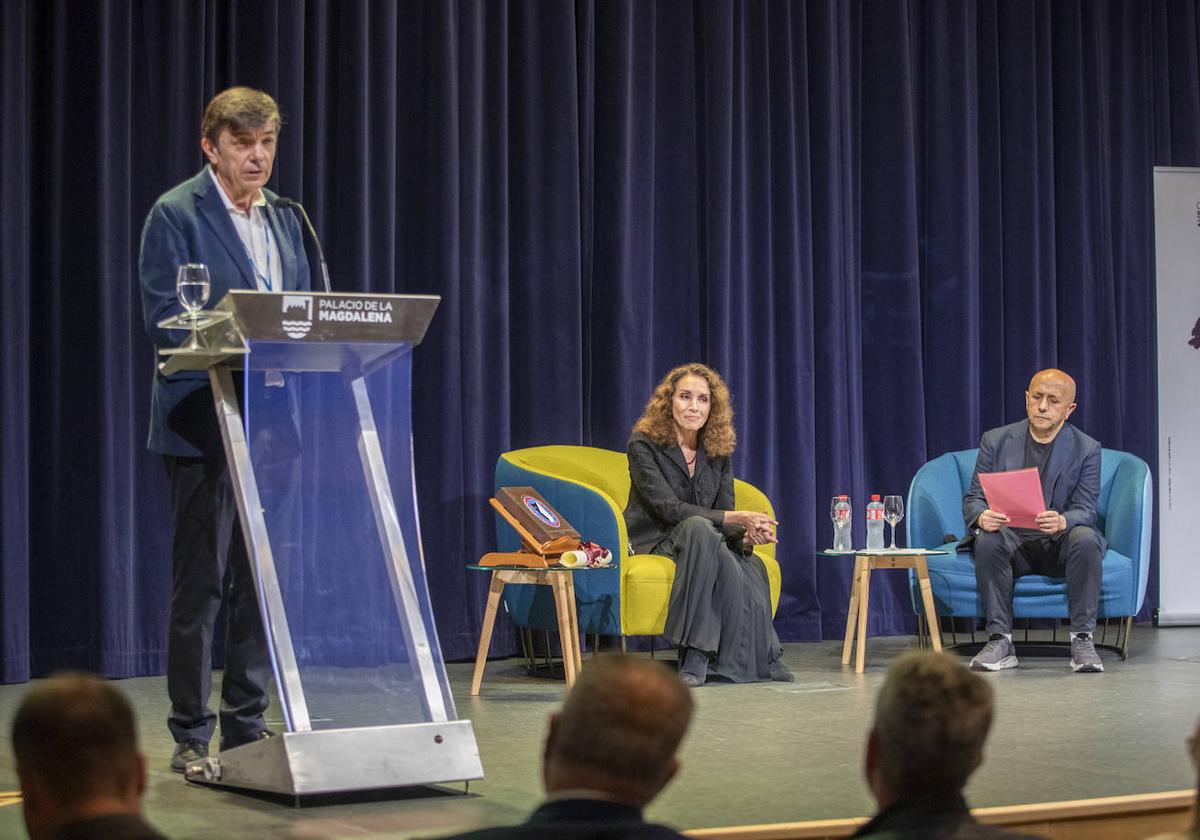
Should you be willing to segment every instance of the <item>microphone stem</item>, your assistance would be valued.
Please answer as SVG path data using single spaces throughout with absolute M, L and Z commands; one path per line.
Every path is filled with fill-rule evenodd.
M 332 292 L 330 278 L 326 261 L 321 244 L 314 227 L 303 205 L 298 202 L 291 201 L 290 206 L 299 210 L 309 233 L 317 248 L 324 286 L 325 291 L 328 293 Z
M 322 273 L 325 290 L 327 293 L 331 292 L 331 287 L 330 278 L 326 262 L 322 256 L 320 260 L 320 264 Z

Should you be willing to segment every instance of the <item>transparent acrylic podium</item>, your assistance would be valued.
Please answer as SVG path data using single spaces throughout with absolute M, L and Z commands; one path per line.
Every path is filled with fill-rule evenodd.
M 233 291 L 216 308 L 228 315 L 199 330 L 198 346 L 163 351 L 162 372 L 208 369 L 256 585 L 286 732 L 194 763 L 186 770 L 188 779 L 217 785 L 298 795 L 482 779 L 480 758 L 470 720 L 457 720 L 431 610 L 420 539 L 411 445 L 412 348 L 421 340 L 440 298 L 434 296 L 274 293 Z

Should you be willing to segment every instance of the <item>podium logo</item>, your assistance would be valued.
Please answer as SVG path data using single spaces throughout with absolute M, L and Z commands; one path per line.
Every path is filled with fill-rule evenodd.
M 286 335 L 293 339 L 302 339 L 308 334 L 312 327 L 313 299 L 310 295 L 289 295 L 285 294 L 282 298 L 282 316 L 281 325 Z M 297 317 L 302 314 L 303 318 Z

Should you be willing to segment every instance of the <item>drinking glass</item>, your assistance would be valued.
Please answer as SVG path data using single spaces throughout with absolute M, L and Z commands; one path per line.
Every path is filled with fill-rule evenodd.
M 896 525 L 902 520 L 904 514 L 904 504 L 903 497 L 898 495 L 887 495 L 884 499 L 884 520 L 891 525 L 891 543 L 889 547 L 892 549 L 896 549 L 895 534 Z
M 194 349 L 198 348 L 196 329 L 202 318 L 199 313 L 209 299 L 211 284 L 209 271 L 206 265 L 197 263 L 189 263 L 179 266 L 177 274 L 177 295 L 180 303 L 186 311 L 180 320 L 191 325 L 192 333 L 190 348 Z

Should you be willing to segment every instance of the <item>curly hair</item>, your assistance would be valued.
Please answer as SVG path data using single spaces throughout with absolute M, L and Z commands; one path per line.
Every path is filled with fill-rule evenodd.
M 667 373 L 656 387 L 634 429 L 659 444 L 666 444 L 676 441 L 676 432 L 672 412 L 672 401 L 678 381 L 689 374 L 707 381 L 710 391 L 710 413 L 698 436 L 699 444 L 710 457 L 730 456 L 736 445 L 736 434 L 732 423 L 733 410 L 728 388 L 718 373 L 705 365 L 693 362 L 678 366 Z

